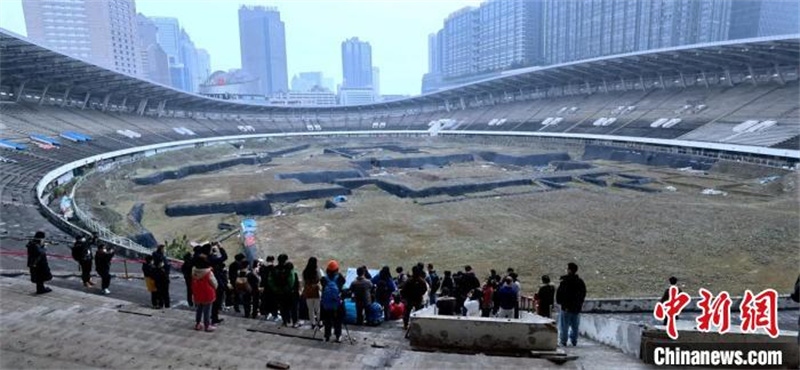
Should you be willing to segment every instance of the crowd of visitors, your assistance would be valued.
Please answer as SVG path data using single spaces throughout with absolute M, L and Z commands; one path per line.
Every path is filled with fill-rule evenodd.
M 300 327 L 301 317 L 314 330 L 323 330 L 323 339 L 340 341 L 350 301 L 354 312 L 356 325 L 373 324 L 392 319 L 402 319 L 404 329 L 408 329 L 410 313 L 432 305 L 436 314 L 491 317 L 510 319 L 519 317 L 521 284 L 513 268 L 508 268 L 503 276 L 491 269 L 486 279 L 480 279 L 470 265 L 454 273 L 448 270 L 440 277 L 432 264 L 416 263 L 408 273 L 399 265 L 393 275 L 389 266 L 383 266 L 374 277 L 365 265 L 356 269 L 356 278 L 348 286 L 336 260 L 330 260 L 321 267 L 316 257 L 310 257 L 299 275 L 286 253 L 249 262 L 246 255 L 237 253 L 229 263 L 226 249 L 217 242 L 194 245 L 192 252 L 184 255 L 181 270 L 187 289 L 186 303 L 196 310 L 195 329 L 212 332 L 223 320 L 219 315 L 221 310 L 231 308 L 245 317 L 276 321 L 285 326 Z M 535 295 L 537 314 L 551 318 L 554 303 L 561 307 L 559 321 L 560 343 L 566 346 L 567 338 L 576 346 L 580 311 L 586 295 L 586 287 L 577 274 L 578 266 L 570 262 L 557 290 L 547 275 L 541 277 L 542 283 Z M 92 263 L 101 280 L 101 293 L 110 294 L 110 266 L 115 252 L 94 234 L 90 237 L 77 237 L 71 252 L 80 269 L 82 282 L 87 289 L 94 286 L 91 276 Z M 153 253 L 145 258 L 142 268 L 146 288 L 151 294 L 151 304 L 154 309 L 169 308 L 171 299 L 169 293 L 171 265 L 162 244 Z M 31 279 L 37 286 L 37 295 L 52 291 L 43 284 L 53 278 L 47 262 L 45 234 L 38 231 L 27 247 Z

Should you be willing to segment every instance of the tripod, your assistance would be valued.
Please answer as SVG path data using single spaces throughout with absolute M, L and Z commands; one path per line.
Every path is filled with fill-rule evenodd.
M 355 341 L 350 334 L 349 329 L 343 317 L 342 319 L 342 324 L 344 327 L 346 335 L 347 335 L 348 341 L 351 345 L 355 343 Z M 315 339 L 317 333 L 320 329 L 322 325 L 317 325 L 312 336 L 312 339 Z M 343 307 L 339 310 L 337 310 L 336 314 L 337 316 L 344 312 L 344 308 Z

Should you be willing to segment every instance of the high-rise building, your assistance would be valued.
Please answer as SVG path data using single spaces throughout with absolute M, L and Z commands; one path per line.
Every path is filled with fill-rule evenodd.
M 249 93 L 263 95 L 270 95 L 288 91 L 288 79 L 285 34 L 285 24 L 281 21 L 279 11 L 273 7 L 251 6 L 242 6 L 239 10 L 239 29 L 242 69 L 249 74 L 259 79 L 258 89 Z
M 380 95 L 380 71 L 378 67 L 372 67 L 372 86 L 374 93 L 376 97 L 376 101 L 379 101 Z
M 137 14 L 138 43 L 141 56 L 143 76 L 153 81 L 166 85 L 170 85 L 169 66 L 169 61 L 167 55 L 158 43 L 157 35 L 158 29 L 153 21 L 141 14 Z
M 426 93 L 438 90 L 442 85 L 443 53 L 443 48 L 444 44 L 443 39 L 444 30 L 440 30 L 436 33 L 429 34 L 428 41 L 428 72 L 423 76 L 421 93 Z
M 200 84 L 197 80 L 196 74 L 197 70 L 197 57 L 195 45 L 187 33 L 182 28 L 180 38 L 180 50 L 183 67 L 182 71 L 183 75 L 183 81 L 184 85 L 179 89 L 190 92 L 197 92 Z
M 158 43 L 166 54 L 168 59 L 170 80 L 170 85 L 176 89 L 185 90 L 186 83 L 185 79 L 182 48 L 180 24 L 176 18 L 166 17 L 150 17 L 157 27 L 157 39 Z
M 428 73 L 437 73 L 441 72 L 442 66 L 442 45 L 443 47 L 442 38 L 443 32 L 441 30 L 436 33 L 429 34 L 428 39 Z
M 708 42 L 727 40 L 730 25 L 731 0 L 654 0 L 650 1 L 620 0 L 566 1 L 546 0 L 544 8 L 544 22 L 545 28 L 544 43 L 547 62 L 553 64 L 608 55 Z
M 291 84 L 291 90 L 300 92 L 309 91 L 317 87 L 323 87 L 323 76 L 322 72 L 302 72 L 297 75 L 293 76 Z
M 542 20 L 543 0 L 490 0 L 482 4 L 477 11 L 479 15 L 479 28 L 477 38 L 477 44 L 478 50 L 476 64 L 479 72 L 503 70 L 543 64 L 542 36 L 543 28 Z
M 478 46 L 478 31 L 480 24 L 480 19 L 479 14 L 474 7 L 467 7 L 453 13 L 444 21 L 443 34 L 442 74 L 447 77 L 474 74 L 478 73 L 478 68 L 477 63 L 479 51 Z
M 100 2 L 88 0 L 38 0 L 22 2 L 28 37 L 60 52 L 87 60 L 110 69 L 134 75 L 142 75 L 136 18 L 136 13 L 134 0 L 111 0 Z
M 211 74 L 210 56 L 207 50 L 201 48 L 196 50 L 197 61 L 195 75 L 196 86 L 200 87 L 199 86 L 206 82 Z
M 732 2 L 731 11 L 731 18 L 729 34 L 729 39 L 735 39 L 800 33 L 800 2 L 793 0 L 737 0 Z
M 339 90 L 339 105 L 352 105 L 373 103 L 375 100 L 375 96 L 372 87 L 341 87 Z
M 543 64 L 543 53 L 542 40 L 543 26 L 542 22 L 543 0 L 489 0 L 477 7 L 467 7 L 453 13 L 445 20 L 441 35 L 429 36 L 429 73 L 440 71 L 445 78 L 452 78 L 489 73 L 514 68 Z
M 342 55 L 343 77 L 342 86 L 346 88 L 368 88 L 372 87 L 372 62 L 371 47 L 368 42 L 360 41 L 356 36 L 341 43 Z
M 149 18 L 157 26 L 157 41 L 166 54 L 168 59 L 170 80 L 170 85 L 177 89 L 190 92 L 198 92 L 200 86 L 210 74 L 210 61 L 207 53 L 203 51 L 204 55 L 199 56 L 196 48 L 188 33 L 180 27 L 179 19 L 168 17 L 153 17 Z

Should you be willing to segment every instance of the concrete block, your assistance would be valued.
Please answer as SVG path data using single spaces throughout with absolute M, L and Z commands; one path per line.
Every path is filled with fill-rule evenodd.
M 433 307 L 429 307 L 411 314 L 409 330 L 409 338 L 412 346 L 424 348 L 436 348 L 463 349 L 478 352 L 508 352 L 553 351 L 557 349 L 557 328 L 553 320 L 521 311 L 521 319 L 502 319 L 475 317 L 453 316 L 441 316 L 435 315 Z
M 581 321 L 579 329 L 580 334 L 594 340 L 621 350 L 623 353 L 639 357 L 642 332 L 644 328 L 638 323 L 611 318 L 607 315 L 595 314 L 584 314 L 579 317 Z

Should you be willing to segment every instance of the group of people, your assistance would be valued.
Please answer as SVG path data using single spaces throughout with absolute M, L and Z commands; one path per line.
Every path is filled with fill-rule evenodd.
M 92 233 L 90 237 L 82 236 L 77 237 L 72 248 L 72 257 L 78 264 L 81 272 L 81 276 L 83 284 L 86 288 L 93 288 L 95 285 L 91 278 L 92 263 L 94 262 L 94 267 L 96 272 L 101 279 L 101 293 L 107 295 L 111 293 L 109 289 L 110 285 L 111 276 L 110 272 L 112 260 L 115 254 L 115 250 L 107 245 L 99 238 L 97 233 Z M 91 251 L 94 246 L 95 252 Z
M 298 273 L 286 254 L 259 259 L 239 253 L 229 264 L 226 249 L 216 242 L 194 246 L 193 251 L 185 255 L 181 269 L 187 288 L 187 304 L 196 308 L 195 325 L 196 330 L 214 331 L 224 319 L 219 317 L 219 312 L 229 306 L 246 317 L 280 321 L 285 326 L 300 327 L 300 309 L 304 305 L 311 329 L 324 329 L 323 335 L 326 342 L 333 334 L 339 342 L 345 315 L 344 300 L 349 297 L 355 303 L 356 325 L 363 325 L 369 308 L 379 306 L 385 320 L 402 315 L 404 329 L 408 329 L 410 313 L 429 305 L 435 306 L 437 314 L 509 318 L 519 318 L 520 280 L 512 267 L 502 276 L 492 269 L 483 284 L 470 265 L 455 273 L 446 270 L 441 277 L 431 264 L 416 263 L 408 273 L 398 266 L 393 275 L 389 266 L 383 266 L 374 277 L 366 266 L 358 267 L 356 279 L 345 289 L 345 277 L 340 273 L 338 262 L 332 259 L 321 269 L 315 257 L 309 258 L 304 269 Z M 559 342 L 565 346 L 568 340 L 576 346 L 580 312 L 586 295 L 585 283 L 577 276 L 578 265 L 569 263 L 557 289 L 546 274 L 535 296 L 537 314 L 551 318 L 554 304 L 560 305 L 559 326 Z M 93 234 L 89 237 L 77 237 L 72 250 L 73 257 L 79 265 L 84 286 L 91 289 L 94 285 L 91 279 L 92 262 L 102 281 L 102 294 L 109 294 L 110 264 L 115 252 Z M 170 308 L 170 264 L 162 244 L 145 259 L 142 270 L 153 308 Z M 43 284 L 52 279 L 46 256 L 45 234 L 40 230 L 28 244 L 28 262 L 32 282 L 37 283 L 37 295 L 51 291 Z
M 77 237 L 71 250 L 73 259 L 79 264 L 83 285 L 87 288 L 92 288 L 96 284 L 91 280 L 92 265 L 101 279 L 101 293 L 106 295 L 111 293 L 109 289 L 111 277 L 110 269 L 115 250 L 101 241 L 95 232 L 90 237 L 82 236 Z M 44 284 L 52 279 L 52 275 L 47 258 L 47 243 L 44 231 L 37 231 L 34 236 L 26 245 L 28 259 L 27 263 L 30 273 L 31 281 L 36 284 L 36 294 L 43 294 L 53 291 Z M 91 250 L 94 245 L 95 251 Z

